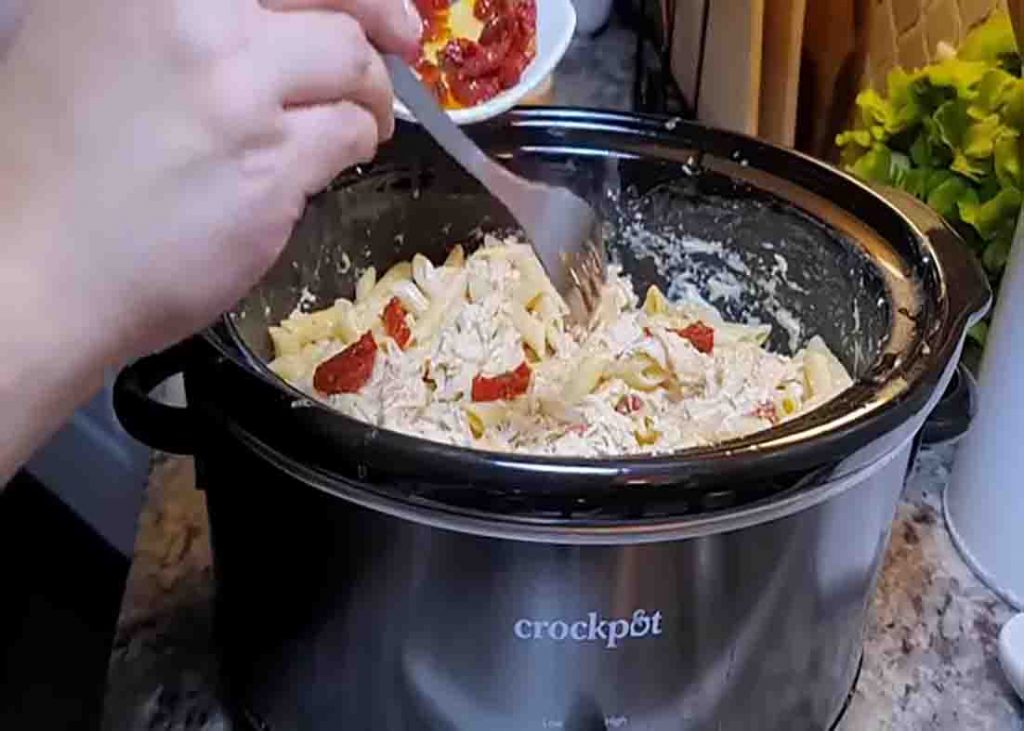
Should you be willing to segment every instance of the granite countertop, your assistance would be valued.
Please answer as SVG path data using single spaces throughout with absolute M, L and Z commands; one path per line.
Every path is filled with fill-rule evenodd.
M 1002 675 L 996 655 L 997 632 L 1012 612 L 971 574 L 953 548 L 941 518 L 940 499 L 952 459 L 951 448 L 923 451 L 900 502 L 865 641 L 864 664 L 854 697 L 841 725 L 842 730 L 887 729 L 943 731 L 957 729 L 1024 731 L 1023 709 Z M 159 457 L 155 461 L 109 669 L 104 728 L 113 731 L 227 731 L 230 727 L 216 699 L 216 659 L 211 650 L 212 571 L 204 495 L 194 489 L 191 459 Z M 630 109 L 635 36 L 614 22 L 598 39 L 577 39 L 555 75 L 553 103 L 621 109 Z
M 944 731 L 962 729 L 1017 731 L 1024 729 L 1021 705 L 1003 676 L 996 655 L 996 633 L 1012 612 L 971 574 L 952 546 L 941 517 L 940 494 L 948 476 L 952 452 L 947 448 L 923 451 L 900 502 L 865 641 L 864 665 L 852 701 L 840 727 L 844 731 L 886 729 Z M 203 493 L 194 489 L 191 459 L 163 458 L 155 463 L 109 670 L 104 728 L 113 731 L 227 731 L 230 727 L 215 697 L 217 662 L 211 647 L 211 559 Z

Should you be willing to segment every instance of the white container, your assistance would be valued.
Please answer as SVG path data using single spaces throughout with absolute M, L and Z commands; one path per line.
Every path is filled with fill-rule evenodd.
M 1008 680 L 1020 697 L 1024 701 L 1024 612 L 1010 619 L 1003 627 L 1000 633 L 998 645 L 999 658 Z
M 986 346 L 980 377 L 978 412 L 970 431 L 960 446 L 952 477 L 944 496 L 944 508 L 947 524 L 953 540 L 968 565 L 992 590 L 1018 609 L 1024 609 L 1024 371 L 1024 228 L 1020 219 Z
M 550 76 L 570 45 L 576 26 L 576 13 L 571 0 L 537 0 L 537 52 L 535 58 L 525 69 L 518 84 L 485 102 L 468 108 L 448 111 L 449 116 L 458 125 L 477 123 L 502 114 L 521 102 Z M 403 104 L 396 99 L 393 106 L 396 117 L 407 121 L 416 121 Z

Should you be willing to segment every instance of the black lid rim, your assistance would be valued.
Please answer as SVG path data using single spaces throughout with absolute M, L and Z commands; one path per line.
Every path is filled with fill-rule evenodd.
M 653 138 L 685 149 L 696 137 L 711 137 L 718 145 L 732 145 L 751 165 L 787 163 L 784 177 L 798 169 L 835 187 L 829 198 L 856 197 L 858 207 L 872 206 L 879 215 L 899 216 L 908 234 L 918 237 L 930 256 L 928 263 L 936 277 L 935 323 L 919 339 L 906 361 L 893 369 L 887 382 L 857 386 L 829 403 L 779 427 L 711 447 L 663 455 L 601 458 L 557 457 L 489 452 L 434 442 L 370 426 L 313 401 L 272 374 L 242 343 L 228 315 L 205 334 L 221 354 L 233 379 L 243 375 L 248 395 L 258 394 L 269 419 L 238 418 L 233 407 L 222 412 L 224 417 L 276 450 L 344 476 L 357 466 L 361 476 L 401 483 L 421 483 L 478 489 L 481 484 L 497 491 L 562 494 L 645 485 L 650 486 L 742 480 L 790 471 L 816 469 L 857 452 L 883 435 L 919 418 L 948 380 L 968 326 L 986 311 L 990 297 L 985 279 L 968 251 L 945 245 L 939 247 L 900 210 L 872 189 L 820 161 L 749 137 L 663 117 L 599 111 L 534 108 L 516 111 L 488 124 L 596 129 Z M 290 428 L 266 428 L 266 422 L 287 418 Z M 325 444 L 337 445 L 332 456 L 321 453 Z

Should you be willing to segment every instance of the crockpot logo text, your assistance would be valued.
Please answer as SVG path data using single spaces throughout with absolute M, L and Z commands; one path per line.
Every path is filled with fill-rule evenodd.
M 662 635 L 662 612 L 656 611 L 649 616 L 644 609 L 637 609 L 629 619 L 602 619 L 597 612 L 590 612 L 586 619 L 570 622 L 560 620 L 542 621 L 520 619 L 515 622 L 513 628 L 514 635 L 520 640 L 542 640 L 588 642 L 603 642 L 606 648 L 614 649 L 627 639 L 634 639 Z

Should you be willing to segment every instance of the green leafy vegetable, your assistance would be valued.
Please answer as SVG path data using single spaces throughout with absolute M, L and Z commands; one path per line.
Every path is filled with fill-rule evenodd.
M 985 23 L 970 33 L 957 53 L 957 59 L 965 61 L 975 61 L 998 65 L 1020 76 L 1020 60 L 1011 21 L 1005 13 L 997 13 Z
M 894 69 L 887 79 L 885 96 L 869 88 L 857 95 L 858 126 L 837 136 L 843 168 L 866 180 L 900 188 L 925 201 L 959 229 L 997 286 L 1009 254 L 1024 189 L 1024 82 L 1021 78 L 1021 60 L 1009 17 L 999 12 L 969 34 L 954 57 L 914 71 Z M 983 345 L 986 328 L 980 327 L 970 333 L 974 341 Z

